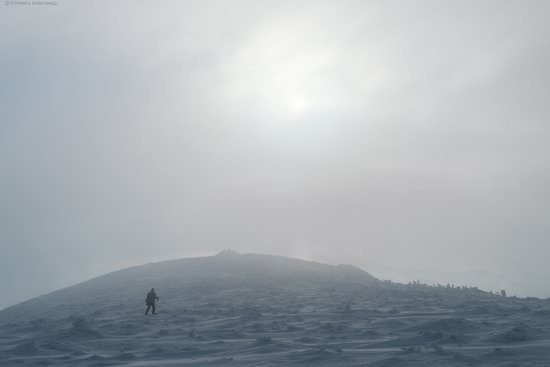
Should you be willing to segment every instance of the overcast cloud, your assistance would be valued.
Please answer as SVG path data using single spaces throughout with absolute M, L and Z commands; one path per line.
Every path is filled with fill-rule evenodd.
M 0 283 L 1 307 L 126 266 L 164 259 L 213 254 L 222 249 L 285 255 L 334 263 L 374 264 L 393 269 L 480 270 L 498 274 L 517 294 L 550 297 L 542 279 L 550 277 L 550 122 L 550 2 L 544 1 L 100 1 L 77 2 L 65 0 L 54 6 L 0 6 Z

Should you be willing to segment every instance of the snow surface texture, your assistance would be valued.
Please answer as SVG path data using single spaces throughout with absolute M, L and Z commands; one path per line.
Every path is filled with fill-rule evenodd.
M 115 272 L 8 308 L 0 312 L 0 366 L 50 365 L 57 366 L 428 366 L 550 366 L 550 302 L 545 300 L 506 298 L 484 292 L 474 288 L 430 287 L 419 284 L 402 285 L 379 281 L 364 271 L 349 265 L 333 266 L 281 257 L 258 255 L 242 255 L 225 251 L 216 256 L 156 263 Z M 144 316 L 146 292 L 154 286 L 160 297 L 157 315 Z

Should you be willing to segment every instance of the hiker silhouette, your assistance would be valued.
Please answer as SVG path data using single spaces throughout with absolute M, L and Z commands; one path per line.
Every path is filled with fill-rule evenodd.
M 147 309 L 146 309 L 145 314 L 146 316 L 151 308 L 152 308 L 152 314 L 156 314 L 156 302 L 159 298 L 155 292 L 154 288 L 151 288 L 151 289 L 147 295 L 146 300 Z

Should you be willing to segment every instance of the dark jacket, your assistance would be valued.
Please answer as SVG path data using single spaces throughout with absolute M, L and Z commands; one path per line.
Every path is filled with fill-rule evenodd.
M 146 302 L 147 305 L 154 305 L 156 300 L 159 298 L 154 291 L 150 291 L 147 295 Z

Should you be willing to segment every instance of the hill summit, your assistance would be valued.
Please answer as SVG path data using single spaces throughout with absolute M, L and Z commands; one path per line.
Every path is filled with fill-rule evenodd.
M 292 290 L 310 291 L 321 288 L 333 287 L 340 288 L 377 286 L 381 282 L 368 273 L 352 265 L 330 265 L 280 256 L 253 254 L 241 254 L 232 250 L 224 250 L 214 256 L 191 258 L 158 262 L 119 270 L 27 301 L 0 311 L 0 320 L 24 319 L 42 317 L 65 317 L 90 311 L 99 312 L 110 312 L 124 310 L 128 312 L 137 312 L 141 309 L 146 292 L 153 286 L 162 298 L 162 302 L 173 307 L 206 298 L 210 299 L 232 292 L 247 292 L 251 294 L 258 294 L 268 289 L 273 291 Z
M 469 287 L 381 282 L 366 272 L 351 265 L 330 265 L 278 256 L 242 254 L 226 250 L 214 256 L 160 262 L 121 270 L 28 301 L 0 311 L 0 366 L 41 365 L 94 367 L 99 366 L 251 366 L 427 366 L 455 366 L 462 361 L 481 366 L 520 365 L 547 366 L 550 359 L 548 318 L 550 304 L 545 300 L 504 297 Z M 146 294 L 152 286 L 160 297 L 156 315 L 144 315 Z

